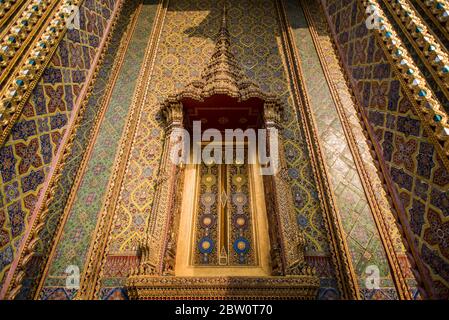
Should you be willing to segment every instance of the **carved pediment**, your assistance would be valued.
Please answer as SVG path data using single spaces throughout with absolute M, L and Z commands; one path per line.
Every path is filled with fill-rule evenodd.
M 248 78 L 234 55 L 231 51 L 230 35 L 227 28 L 226 11 L 225 7 L 222 22 L 214 51 L 208 63 L 202 72 L 201 77 L 190 82 L 179 93 L 169 96 L 162 104 L 162 110 L 164 114 L 171 114 L 167 110 L 172 108 L 176 108 L 184 99 L 191 99 L 200 102 L 204 101 L 212 96 L 221 95 L 227 96 L 235 99 L 239 102 L 243 102 L 253 98 L 257 98 L 267 105 L 276 106 L 276 110 L 280 115 L 282 112 L 282 106 L 280 102 L 274 94 L 263 92 L 257 84 Z M 169 122 L 171 119 L 165 119 Z

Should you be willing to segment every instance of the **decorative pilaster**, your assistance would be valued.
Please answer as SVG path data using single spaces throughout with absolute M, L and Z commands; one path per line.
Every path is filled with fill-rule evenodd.
M 142 257 L 141 266 L 144 270 L 150 265 L 151 273 L 172 275 L 174 268 L 175 235 L 171 232 L 172 228 L 170 227 L 175 218 L 175 212 L 179 185 L 178 184 L 181 179 L 184 167 L 183 163 L 175 163 L 174 161 L 179 155 L 174 153 L 179 152 L 178 144 L 182 143 L 183 135 L 183 108 L 181 103 L 176 101 L 170 101 L 162 107 L 162 113 L 166 124 L 165 129 L 165 138 L 163 151 L 158 179 L 156 183 L 156 193 L 154 202 L 152 215 L 156 217 L 155 221 L 164 221 L 162 232 L 162 239 L 153 239 L 151 236 L 155 227 L 151 225 L 147 226 L 146 239 L 146 243 L 142 245 L 146 254 Z M 147 275 L 149 273 L 139 273 Z
M 156 215 L 157 219 L 162 220 L 166 216 L 164 230 L 162 234 L 163 238 L 155 239 L 152 236 L 153 226 L 148 225 L 144 238 L 140 241 L 138 249 L 138 254 L 140 258 L 139 266 L 131 272 L 131 278 L 142 279 L 153 276 L 174 276 L 174 271 L 176 240 L 176 229 L 173 225 L 176 220 L 180 206 L 178 204 L 181 195 L 180 191 L 183 187 L 178 184 L 183 181 L 184 163 L 174 163 L 173 161 L 178 155 L 174 154 L 178 151 L 177 144 L 182 143 L 183 135 L 183 107 L 181 103 L 174 100 L 168 102 L 163 106 L 161 111 L 165 121 L 165 138 L 161 164 L 158 180 L 156 184 L 156 195 L 152 214 Z
M 184 151 L 175 146 L 184 143 L 183 129 L 183 106 L 180 102 L 175 102 L 164 109 L 165 116 L 167 123 L 167 133 L 170 137 L 168 148 L 170 160 L 166 165 L 171 167 L 170 172 L 175 173 L 169 182 L 170 193 L 168 201 L 168 219 L 166 226 L 165 236 L 166 238 L 160 259 L 161 266 L 160 273 L 165 276 L 174 276 L 176 250 L 177 234 L 180 211 L 184 177 L 184 170 L 185 164 L 182 160 L 177 163 L 173 163 L 173 159 L 179 159 L 183 155 L 178 153 Z
M 271 165 L 278 166 L 273 175 L 264 180 L 266 184 L 271 182 L 271 191 L 273 192 L 274 208 L 273 212 L 269 212 L 270 215 L 275 214 L 279 230 L 282 255 L 282 260 L 284 263 L 284 273 L 288 275 L 299 275 L 305 272 L 313 276 L 316 272 L 311 268 L 305 268 L 304 250 L 306 243 L 304 236 L 301 234 L 295 218 L 293 201 L 288 181 L 288 176 L 286 162 L 284 155 L 283 137 L 277 133 L 280 127 L 282 108 L 279 104 L 273 101 L 269 101 L 264 103 L 264 116 L 268 139 L 268 147 L 272 161 Z M 271 142 L 276 141 L 273 149 Z M 276 238 L 271 241 L 276 243 Z M 279 260 L 274 256 L 274 261 Z

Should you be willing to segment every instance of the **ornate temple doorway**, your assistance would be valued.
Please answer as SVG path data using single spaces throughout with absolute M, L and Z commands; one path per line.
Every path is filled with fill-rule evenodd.
M 128 292 L 131 299 L 234 298 L 287 298 L 314 299 L 320 283 L 313 268 L 307 265 L 304 258 L 305 241 L 297 225 L 294 213 L 292 196 L 287 183 L 282 135 L 277 134 L 283 110 L 280 101 L 273 95 L 262 92 L 258 85 L 248 79 L 230 50 L 230 41 L 226 23 L 225 9 L 222 24 L 213 54 L 200 79 L 193 81 L 177 94 L 168 97 L 161 107 L 162 114 L 166 124 L 165 140 L 159 180 L 152 212 L 158 222 L 163 223 L 165 232 L 162 239 L 154 239 L 149 228 L 140 246 L 140 265 L 128 279 Z M 233 129 L 263 129 L 267 136 L 256 148 L 243 140 L 226 139 L 215 148 L 215 153 L 231 150 L 235 157 L 202 161 L 204 152 L 213 147 L 212 139 L 203 136 L 221 135 Z M 261 171 L 267 167 L 259 158 L 263 149 L 265 155 L 278 155 L 275 168 L 269 174 L 262 175 Z M 193 142 L 186 147 L 186 136 L 193 137 Z M 173 161 L 173 156 L 180 155 L 184 160 L 180 162 Z M 183 152 L 192 149 L 192 153 L 187 158 Z M 201 130 L 195 130 L 195 123 L 201 123 Z M 244 157 L 236 155 L 243 150 Z M 262 141 L 257 134 L 258 142 Z

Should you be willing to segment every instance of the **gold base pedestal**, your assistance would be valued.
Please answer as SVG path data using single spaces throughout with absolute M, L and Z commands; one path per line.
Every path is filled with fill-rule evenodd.
M 311 300 L 316 298 L 317 293 L 319 286 L 319 277 L 307 275 L 290 276 L 268 277 L 187 277 L 165 276 L 154 276 L 136 275 L 129 278 L 127 286 L 129 298 L 135 300 L 163 300 L 198 299 L 290 299 Z

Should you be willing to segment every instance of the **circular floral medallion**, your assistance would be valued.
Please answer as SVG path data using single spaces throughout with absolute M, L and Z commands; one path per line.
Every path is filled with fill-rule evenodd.
M 233 247 L 234 249 L 237 254 L 245 254 L 249 251 L 250 247 L 249 241 L 246 238 L 240 237 L 234 241 Z
M 200 223 L 203 228 L 212 228 L 215 224 L 215 220 L 216 222 L 215 216 L 211 214 L 203 214 L 200 218 Z
M 238 206 L 244 206 L 247 202 L 247 198 L 246 194 L 238 192 L 239 193 L 234 194 L 232 200 L 233 198 L 233 203 Z
M 212 239 L 208 237 L 202 237 L 204 238 L 200 239 L 198 246 L 200 252 L 204 254 L 208 254 L 212 252 L 214 247 L 214 243 Z
M 246 229 L 248 225 L 248 221 L 246 216 L 242 214 L 238 214 L 240 215 L 235 215 L 233 219 L 234 224 L 236 228 L 242 229 Z
M 209 192 L 205 192 L 201 197 L 201 201 L 203 205 L 207 207 L 212 205 L 215 201 L 215 194 Z

